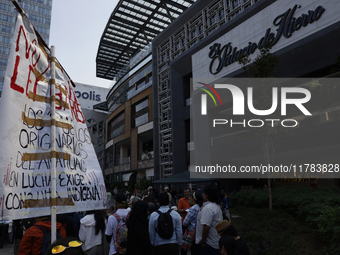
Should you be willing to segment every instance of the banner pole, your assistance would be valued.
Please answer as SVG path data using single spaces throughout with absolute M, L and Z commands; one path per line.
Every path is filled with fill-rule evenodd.
M 55 96 L 55 47 L 51 45 L 51 78 L 50 82 L 51 98 L 51 119 L 54 124 L 51 127 L 51 150 L 50 154 L 51 160 L 51 244 L 56 240 L 57 233 L 56 228 L 56 211 L 57 207 L 56 178 L 57 174 L 56 167 L 56 159 L 57 155 L 56 150 L 56 119 Z

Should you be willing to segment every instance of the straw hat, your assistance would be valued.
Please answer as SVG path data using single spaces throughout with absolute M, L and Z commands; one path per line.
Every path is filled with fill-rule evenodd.
M 227 220 L 222 220 L 224 221 L 219 222 L 215 227 L 218 233 L 218 235 L 220 235 L 224 233 L 227 229 L 229 229 L 232 223 Z

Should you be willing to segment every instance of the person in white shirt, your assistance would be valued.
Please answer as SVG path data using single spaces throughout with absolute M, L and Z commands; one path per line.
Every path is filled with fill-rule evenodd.
M 116 248 L 114 244 L 116 237 L 117 228 L 119 223 L 119 219 L 114 215 L 117 214 L 126 220 L 128 213 L 127 208 L 126 210 L 127 205 L 126 200 L 126 196 L 122 193 L 118 193 L 115 198 L 116 206 L 116 213 L 112 215 L 108 218 L 108 221 L 105 233 L 107 241 L 111 244 L 110 245 L 109 255 L 118 254 Z
M 150 216 L 149 225 L 149 232 L 151 244 L 153 247 L 153 255 L 179 255 L 179 248 L 182 244 L 182 236 L 181 217 L 176 211 L 170 210 L 168 204 L 169 202 L 167 193 L 160 193 L 159 198 L 160 208 L 152 213 Z M 166 213 L 170 214 L 172 221 L 173 229 L 172 234 L 170 238 L 161 238 L 162 235 L 158 226 L 158 219 L 161 215 L 161 213 Z
M 86 216 L 81 219 L 80 221 L 79 240 L 83 243 L 82 247 L 86 254 L 87 255 L 91 255 L 102 254 L 103 250 L 102 237 L 105 230 L 105 220 L 103 215 L 101 211 L 97 210 L 98 211 L 88 211 Z
M 201 255 L 220 255 L 219 246 L 219 238 L 218 233 L 216 229 L 216 225 L 223 220 L 222 211 L 219 205 L 219 194 L 217 186 L 213 185 L 209 185 L 204 188 L 203 197 L 204 201 L 203 206 L 197 217 L 196 234 L 195 243 L 201 245 Z
M 166 187 L 165 186 L 164 191 L 168 196 L 169 198 L 169 202 L 168 205 L 170 209 L 172 205 L 171 206 L 172 197 L 170 191 L 169 193 L 169 189 L 170 188 Z

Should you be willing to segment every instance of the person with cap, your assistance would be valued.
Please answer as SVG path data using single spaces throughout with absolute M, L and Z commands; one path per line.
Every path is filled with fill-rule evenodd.
M 219 246 L 219 238 L 218 233 L 216 229 L 216 225 L 223 220 L 222 212 L 219 205 L 219 194 L 217 186 L 213 185 L 207 185 L 204 189 L 203 193 L 203 197 L 204 201 L 203 206 L 197 217 L 196 236 L 195 240 L 197 244 L 201 244 L 201 255 L 220 255 Z
M 164 190 L 164 192 L 168 195 L 169 199 L 169 202 L 168 205 L 170 209 L 172 205 L 171 206 L 172 197 L 170 192 L 169 191 L 169 187 L 165 187 Z
M 235 242 L 234 254 L 237 255 L 248 255 L 250 254 L 249 249 L 246 243 L 238 234 L 236 229 L 232 224 L 232 223 L 227 220 L 223 220 L 216 225 L 216 229 L 218 233 L 218 236 L 230 236 L 234 238 Z
M 126 208 L 127 206 L 126 200 L 126 196 L 122 193 L 118 193 L 115 197 L 116 213 L 112 215 L 108 218 L 108 221 L 105 233 L 107 241 L 108 242 L 110 243 L 109 255 L 118 254 L 117 250 L 114 243 L 116 238 L 117 228 L 119 224 L 120 220 L 120 216 L 122 219 L 126 221 L 127 220 L 128 212 Z

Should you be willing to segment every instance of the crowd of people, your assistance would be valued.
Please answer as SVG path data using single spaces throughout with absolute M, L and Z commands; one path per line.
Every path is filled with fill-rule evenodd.
M 34 225 L 27 229 L 23 237 L 17 254 L 21 255 L 26 254 L 58 254 L 115 255 L 125 254 L 134 255 L 186 255 L 190 249 L 191 255 L 212 255 L 216 254 L 241 255 L 248 255 L 249 251 L 245 241 L 239 236 L 236 229 L 225 212 L 229 205 L 226 196 L 221 198 L 221 194 L 216 185 L 208 185 L 201 191 L 192 191 L 188 188 L 184 189 L 182 198 L 177 201 L 173 198 L 178 194 L 171 194 L 171 190 L 166 187 L 162 193 L 157 194 L 157 200 L 153 197 L 151 186 L 141 197 L 136 194 L 130 197 L 115 190 L 113 196 L 115 202 L 114 206 L 110 206 L 105 212 L 99 210 L 89 211 L 83 216 L 79 213 L 58 215 L 58 240 L 51 245 L 47 245 L 45 230 L 50 231 L 51 227 L 50 217 L 37 217 Z M 41 232 L 41 228 L 46 229 Z

